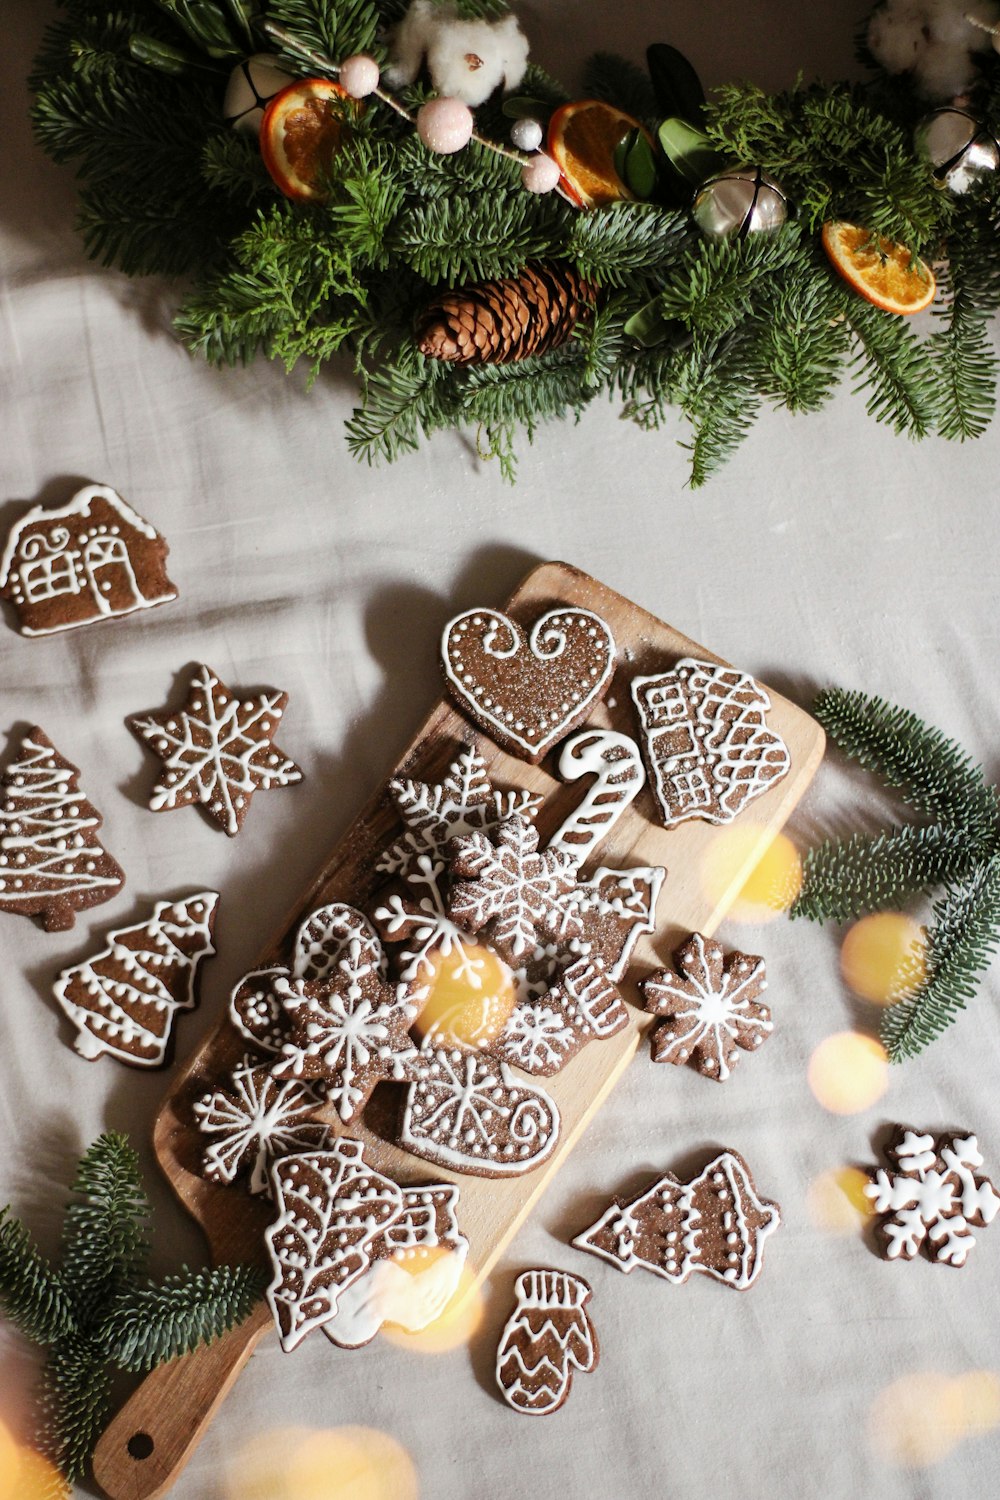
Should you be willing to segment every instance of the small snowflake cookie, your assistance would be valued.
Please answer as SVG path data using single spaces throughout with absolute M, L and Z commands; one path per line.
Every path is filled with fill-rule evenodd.
M 647 1011 L 663 1019 L 651 1034 L 651 1057 L 656 1063 L 691 1064 L 706 1076 L 725 1082 L 739 1057 L 738 1048 L 753 1052 L 770 1036 L 773 1026 L 770 1009 L 759 998 L 767 987 L 764 958 L 735 951 L 726 956 L 721 945 L 695 932 L 674 955 L 679 974 L 663 968 L 641 982 Z
M 165 811 L 200 802 L 209 816 L 231 837 L 239 832 L 255 792 L 294 784 L 302 780 L 302 770 L 273 744 L 289 695 L 271 689 L 245 701 L 233 694 L 210 668 L 202 664 L 196 667 L 184 702 L 178 709 L 131 717 L 126 722 L 162 761 L 164 765 L 150 798 L 151 811 Z
M 976 1137 L 945 1134 L 937 1137 L 900 1126 L 894 1139 L 884 1153 L 895 1165 L 894 1169 L 879 1168 L 864 1190 L 875 1214 L 884 1216 L 876 1231 L 886 1259 L 912 1260 L 921 1249 L 930 1260 L 958 1267 L 964 1265 L 976 1239 L 971 1230 L 989 1225 L 1000 1211 L 1000 1197 L 989 1180 L 976 1172 L 984 1164 Z
M 175 600 L 178 595 L 165 570 L 168 547 L 165 539 L 109 486 L 87 485 L 62 507 L 34 506 L 11 528 L 0 565 L 0 597 L 9 598 L 19 613 L 21 634 L 37 637 L 128 614 Z
M 515 1306 L 502 1332 L 497 1353 L 495 1370 L 497 1384 L 504 1399 L 513 1409 L 527 1415 L 544 1415 L 558 1410 L 568 1398 L 575 1369 L 586 1374 L 595 1368 L 599 1359 L 599 1345 L 587 1307 L 593 1291 L 584 1279 L 563 1271 L 540 1268 L 523 1272 L 515 1281 Z
M 576 1247 L 607 1260 L 627 1274 L 638 1268 L 648 1270 L 671 1283 L 681 1284 L 697 1271 L 738 1290 L 746 1290 L 760 1274 L 764 1242 L 780 1224 L 779 1204 L 759 1197 L 747 1163 L 736 1151 L 724 1150 L 711 1160 L 700 1174 L 685 1184 L 669 1171 L 633 1199 L 615 1199 L 598 1221 L 571 1242 Z
M 670 828 L 695 817 L 717 825 L 731 822 L 749 802 L 764 793 L 790 770 L 790 756 L 784 741 L 765 724 L 770 700 L 764 689 L 749 675 L 725 666 L 685 657 L 667 672 L 632 679 L 631 689 L 643 734 L 643 747 L 652 787 L 664 825 Z
M 238 1176 L 246 1176 L 251 1195 L 270 1194 L 269 1170 L 277 1158 L 330 1145 L 333 1140 L 333 1130 L 313 1119 L 323 1100 L 312 1088 L 294 1081 L 278 1082 L 271 1077 L 268 1067 L 245 1061 L 232 1071 L 226 1086 L 203 1096 L 191 1106 L 198 1128 L 210 1140 L 203 1154 L 203 1176 L 218 1185 L 231 1185 Z
M 487 608 L 469 610 L 448 623 L 442 637 L 441 656 L 446 685 L 458 706 L 506 752 L 534 763 L 581 722 L 609 688 L 615 665 L 615 643 L 607 623 L 588 610 L 560 607 L 538 618 L 527 637 L 520 624 L 496 611 Z

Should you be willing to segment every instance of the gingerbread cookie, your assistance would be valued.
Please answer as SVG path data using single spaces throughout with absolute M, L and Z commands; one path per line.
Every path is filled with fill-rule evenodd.
M 548 849 L 561 849 L 572 855 L 578 864 L 582 863 L 594 846 L 607 836 L 644 786 L 646 777 L 639 748 L 635 741 L 626 735 L 606 729 L 587 729 L 565 744 L 559 760 L 559 774 L 564 781 L 573 782 L 588 775 L 595 778 L 582 800 L 549 841 Z
M 884 1216 L 877 1231 L 886 1259 L 912 1260 L 921 1249 L 930 1260 L 958 1267 L 964 1265 L 975 1240 L 972 1229 L 989 1225 L 1000 1211 L 1000 1197 L 989 1180 L 976 1172 L 983 1162 L 976 1137 L 945 1134 L 936 1138 L 902 1126 L 884 1153 L 896 1165 L 894 1170 L 879 1169 L 864 1190 L 875 1214 Z
M 522 1273 L 515 1282 L 516 1304 L 502 1332 L 496 1358 L 496 1381 L 504 1399 L 513 1409 L 526 1414 L 549 1414 L 561 1407 L 569 1395 L 574 1369 L 586 1373 L 596 1368 L 599 1357 L 598 1340 L 586 1306 L 593 1292 L 586 1280 L 568 1273 L 549 1269 L 533 1269 Z
M 474 833 L 452 841 L 451 874 L 454 879 L 448 899 L 449 916 L 468 932 L 477 933 L 488 926 L 490 943 L 507 959 L 515 962 L 546 937 L 573 938 L 583 929 L 578 913 L 567 898 L 576 886 L 576 863 L 563 849 L 538 852 L 538 831 L 524 816 L 514 814 L 498 826 L 493 841 L 485 833 Z
M 270 690 L 241 702 L 206 665 L 197 665 L 184 703 L 176 710 L 129 718 L 126 723 L 163 760 L 163 770 L 151 794 L 150 809 L 161 812 L 201 802 L 210 818 L 232 837 L 239 832 L 255 791 L 294 784 L 302 779 L 301 769 L 273 744 L 289 695 Z
M 692 1064 L 704 1075 L 724 1082 L 738 1059 L 738 1047 L 752 1052 L 767 1040 L 773 1028 L 770 1009 L 758 999 L 767 987 L 764 958 L 735 951 L 726 956 L 720 944 L 695 932 L 674 955 L 679 974 L 663 968 L 641 982 L 646 1010 L 664 1019 L 651 1033 L 651 1052 L 654 1063 Z
M 109 486 L 87 485 L 61 508 L 32 507 L 12 526 L 0 565 L 0 596 L 10 599 L 19 613 L 20 631 L 25 636 L 41 636 L 141 610 L 174 600 L 178 595 L 165 570 L 168 547 L 165 539 Z
M 231 993 L 229 1007 L 229 1019 L 239 1034 L 259 1052 L 266 1054 L 278 1053 L 287 1036 L 287 1018 L 280 998 L 275 989 L 275 983 L 280 979 L 289 980 L 292 976 L 287 968 L 275 967 L 250 972 L 239 980 Z
M 608 625 L 588 610 L 563 607 L 551 610 L 536 621 L 527 639 L 521 625 L 492 609 L 468 610 L 446 625 L 441 644 L 442 665 L 448 690 L 461 709 L 507 752 L 534 763 L 583 720 L 589 711 L 607 692 L 615 667 L 615 644 Z
M 609 980 L 600 963 L 584 957 L 566 966 L 546 993 L 536 1001 L 523 1001 L 514 1008 L 501 1037 L 499 1047 L 508 1061 L 529 1074 L 545 1077 L 554 1075 L 590 1040 L 603 1040 L 616 1034 L 628 1024 L 628 1012 L 621 994 Z
M 86 961 L 62 971 L 54 987 L 58 1003 L 79 1032 L 73 1044 L 81 1056 L 93 1061 L 104 1053 L 130 1065 L 156 1068 L 168 1061 L 172 1045 L 172 1024 L 178 1011 L 192 1009 L 196 1003 L 196 981 L 201 960 L 215 953 L 212 936 L 219 895 L 205 890 L 178 903 L 158 902 L 147 922 L 110 932 L 107 946 Z
M 631 688 L 643 733 L 643 749 L 663 824 L 669 828 L 694 817 L 719 825 L 732 821 L 746 805 L 786 775 L 790 767 L 789 751 L 779 736 L 767 728 L 765 717 L 771 701 L 762 687 L 749 675 L 724 666 L 684 657 L 670 671 L 633 679 Z
M 203 1155 L 203 1174 L 207 1180 L 222 1185 L 232 1184 L 238 1175 L 249 1176 L 248 1190 L 253 1196 L 270 1193 L 269 1170 L 274 1161 L 283 1156 L 329 1146 L 334 1138 L 332 1130 L 313 1118 L 323 1101 L 313 1089 L 293 1081 L 279 1082 L 270 1077 L 269 1069 L 246 1060 L 232 1072 L 227 1086 L 195 1100 L 192 1109 L 199 1131 L 211 1139 Z
M 736 1152 L 726 1150 L 719 1154 L 687 1185 L 668 1172 L 643 1192 L 629 1200 L 615 1200 L 596 1223 L 572 1241 L 573 1245 L 607 1260 L 627 1274 L 638 1267 L 679 1285 L 694 1272 L 702 1272 L 738 1290 L 746 1290 L 760 1274 L 764 1242 L 780 1223 L 779 1204 L 759 1197 L 747 1164 Z
M 506 1064 L 490 1052 L 441 1047 L 423 1049 L 414 1068 L 415 1079 L 408 1090 L 398 1143 L 413 1154 L 452 1170 L 487 1177 L 515 1177 L 534 1169 L 550 1156 L 558 1138 L 560 1117 L 554 1101 L 540 1088 L 515 1079 Z
M 314 1085 L 347 1125 L 359 1117 L 375 1085 L 384 1078 L 399 1081 L 411 1077 L 418 1050 L 409 1034 L 427 992 L 407 982 L 394 983 L 383 980 L 379 961 L 359 938 L 354 938 L 329 978 L 316 981 L 276 979 L 273 988 L 287 1018 L 287 1036 L 271 1069 L 273 1078 L 306 1080 Z
M 365 1274 L 340 1290 L 334 1316 L 322 1325 L 324 1335 L 342 1348 L 358 1348 L 370 1342 L 387 1322 L 411 1332 L 419 1332 L 440 1317 L 457 1290 L 470 1245 L 460 1230 L 456 1215 L 460 1191 L 455 1185 L 435 1183 L 402 1188 L 403 1212 L 368 1247 L 371 1265 Z
M 339 1293 L 369 1270 L 374 1242 L 403 1213 L 403 1193 L 394 1181 L 366 1165 L 362 1143 L 345 1135 L 328 1150 L 280 1158 L 273 1166 L 271 1180 L 279 1215 L 264 1235 L 275 1273 L 266 1295 L 285 1351 L 292 1351 L 312 1329 L 329 1321 L 336 1312 Z
M 77 912 L 112 899 L 124 885 L 125 874 L 95 835 L 104 820 L 80 789 L 78 768 L 63 757 L 39 727 L 30 729 L 20 743 L 18 760 L 8 766 L 3 775 L 0 799 L 0 909 L 37 918 L 48 932 L 72 928 Z

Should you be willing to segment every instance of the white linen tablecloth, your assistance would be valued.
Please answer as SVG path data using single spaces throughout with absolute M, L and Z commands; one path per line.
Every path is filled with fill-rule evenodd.
M 909 444 L 870 422 L 847 390 L 819 417 L 764 416 L 736 458 L 704 491 L 690 491 L 677 428 L 644 436 L 601 404 L 578 425 L 550 425 L 523 454 L 516 489 L 477 456 L 469 435 L 445 434 L 389 469 L 358 468 L 341 439 L 354 392 L 334 375 L 306 395 L 302 379 L 263 365 L 221 374 L 190 358 L 170 335 L 171 289 L 88 265 L 73 227 L 74 184 L 31 143 L 23 79 L 50 7 L 19 0 L 5 6 L 0 221 L 0 528 L 32 500 L 61 505 L 83 481 L 111 483 L 167 536 L 179 602 L 112 624 L 30 641 L 2 627 L 2 734 L 37 722 L 76 764 L 105 821 L 102 837 L 129 875 L 124 892 L 58 935 L 3 915 L 0 1194 L 53 1251 L 76 1156 L 103 1129 L 127 1130 L 139 1148 L 156 1209 L 153 1272 L 202 1261 L 205 1247 L 158 1174 L 148 1142 L 169 1075 L 82 1062 L 50 994 L 53 976 L 162 895 L 208 885 L 221 891 L 217 958 L 205 967 L 201 1008 L 178 1024 L 179 1060 L 214 1027 L 227 996 L 439 694 L 435 647 L 442 622 L 461 607 L 501 601 L 536 559 L 564 557 L 802 703 L 831 681 L 903 702 L 960 740 L 997 775 L 997 427 L 976 445 Z M 929 1392 L 1000 1365 L 1000 1226 L 983 1236 L 966 1269 L 881 1263 L 857 1229 L 837 1235 L 816 1222 L 810 1186 L 832 1168 L 869 1161 L 886 1121 L 974 1130 L 1000 1178 L 1000 1032 L 995 971 L 961 1022 L 921 1060 L 893 1071 L 886 1096 L 864 1113 L 840 1117 L 822 1110 L 807 1085 L 807 1061 L 823 1037 L 878 1019 L 841 986 L 836 931 L 781 920 L 761 929 L 727 925 L 722 937 L 768 957 L 775 1037 L 722 1088 L 689 1071 L 634 1062 L 489 1282 L 481 1325 L 469 1346 L 432 1356 L 379 1340 L 355 1355 L 313 1338 L 290 1358 L 265 1339 L 173 1491 L 177 1500 L 275 1500 L 233 1468 L 252 1434 L 361 1424 L 388 1432 L 412 1455 L 424 1500 L 538 1500 L 654 1494 L 668 1500 L 939 1500 L 996 1493 L 1000 1427 L 955 1434 L 953 1402 L 927 1399 L 925 1463 L 902 1463 L 888 1386 L 924 1374 Z M 627 1278 L 566 1246 L 617 1191 L 637 1188 L 659 1171 L 703 1158 L 714 1144 L 737 1148 L 784 1211 L 759 1283 L 740 1297 L 701 1277 L 678 1289 L 641 1273 Z M 568 78 L 587 52 L 608 47 L 640 58 L 646 41 L 670 40 L 690 54 L 710 84 L 746 74 L 771 87 L 851 69 L 851 35 L 864 6 L 680 4 L 655 14 L 640 0 L 593 7 L 561 0 L 525 12 L 536 57 Z M 257 797 L 242 835 L 229 841 L 193 810 L 154 818 L 144 807 L 154 766 L 123 724 L 126 714 L 164 704 L 193 660 L 206 660 L 233 686 L 277 685 L 291 694 L 279 742 L 307 771 L 303 786 Z M 590 1279 L 602 1361 L 552 1420 L 523 1422 L 495 1397 L 491 1363 L 517 1271 L 533 1264 L 559 1264 Z M 881 816 L 883 800 L 863 776 L 826 766 L 790 828 L 799 845 Z M 0 1335 L 0 1417 L 25 1430 L 36 1354 L 7 1328 Z

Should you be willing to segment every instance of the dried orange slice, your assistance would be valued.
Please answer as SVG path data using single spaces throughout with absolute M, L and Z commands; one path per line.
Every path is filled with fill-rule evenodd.
M 320 77 L 294 81 L 272 98 L 263 115 L 260 136 L 260 147 L 265 166 L 278 187 L 290 198 L 305 201 L 321 201 L 327 196 L 324 179 L 342 138 L 344 127 L 344 108 L 331 102 L 349 100 L 346 91 L 334 81 Z
M 841 221 L 827 221 L 822 228 L 822 244 L 836 270 L 861 296 L 885 311 L 903 315 L 914 314 L 926 308 L 935 297 L 936 283 L 931 268 L 918 258 L 914 259 L 904 246 L 873 234 L 867 229 Z
M 570 199 L 580 207 L 593 208 L 634 196 L 615 170 L 614 160 L 616 149 L 631 130 L 639 130 L 652 143 L 652 137 L 638 121 L 607 103 L 595 100 L 582 100 L 566 104 L 555 110 L 550 121 L 547 140 L 547 151 L 559 165 L 562 175 L 560 186 Z

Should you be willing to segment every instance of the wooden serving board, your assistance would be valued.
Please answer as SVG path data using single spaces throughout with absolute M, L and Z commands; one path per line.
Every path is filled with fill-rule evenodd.
M 790 773 L 740 813 L 738 851 L 726 889 L 708 892 L 701 877 L 710 846 L 728 831 L 698 820 L 664 829 L 647 785 L 584 866 L 663 865 L 668 871 L 658 902 L 655 937 L 640 936 L 622 991 L 634 1007 L 630 1026 L 609 1040 L 591 1043 L 543 1086 L 556 1102 L 563 1124 L 556 1150 L 543 1165 L 521 1177 L 494 1180 L 446 1172 L 401 1150 L 390 1142 L 400 1087 L 381 1084 L 356 1135 L 366 1140 L 372 1165 L 401 1182 L 453 1179 L 460 1187 L 459 1217 L 477 1282 L 485 1278 L 627 1065 L 650 1019 L 642 1013 L 637 981 L 664 962 L 689 931 L 714 932 L 749 873 L 806 789 L 822 758 L 825 737 L 818 723 L 790 702 L 772 692 L 768 724 L 782 736 L 791 754 Z M 151 1372 L 103 1434 L 95 1455 L 95 1476 L 112 1500 L 150 1500 L 167 1492 L 257 1342 L 273 1324 L 263 1301 L 250 1318 L 218 1342 Z M 448 701 L 440 701 L 396 765 L 337 846 L 319 880 L 296 906 L 281 938 L 262 953 L 257 968 L 284 962 L 297 924 L 315 907 L 335 900 L 366 908 L 384 878 L 374 874 L 377 855 L 398 835 L 400 824 L 385 783 L 395 774 L 431 781 L 439 779 L 462 742 L 477 744 L 495 786 L 539 791 L 545 799 L 537 817 L 542 846 L 584 795 L 589 781 L 563 784 L 551 772 L 559 747 L 538 767 L 513 759 L 476 731 Z M 156 1121 L 155 1155 L 184 1207 L 202 1225 L 216 1261 L 244 1261 L 264 1252 L 262 1236 L 273 1209 L 236 1188 L 215 1187 L 198 1174 L 203 1141 L 193 1123 L 192 1102 L 215 1086 L 245 1053 L 245 1043 L 225 1018 L 177 1077 Z M 683 655 L 719 662 L 719 658 L 592 578 L 560 562 L 535 567 L 510 599 L 505 610 L 525 626 L 556 605 L 589 608 L 608 623 L 616 641 L 619 666 L 607 697 L 586 721 L 639 737 L 629 686 L 630 677 L 669 668 Z

